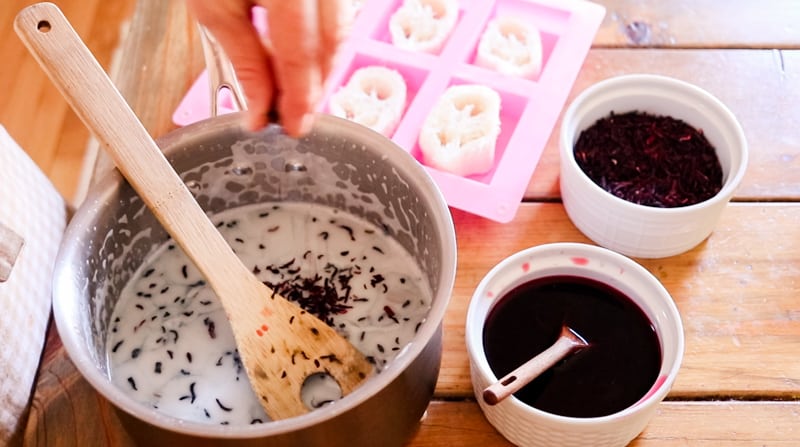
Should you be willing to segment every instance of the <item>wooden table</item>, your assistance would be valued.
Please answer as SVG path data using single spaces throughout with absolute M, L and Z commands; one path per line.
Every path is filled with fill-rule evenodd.
M 683 79 L 711 91 L 731 108 L 743 126 L 751 148 L 750 167 L 734 201 L 709 239 L 686 254 L 664 259 L 639 261 L 663 282 L 679 306 L 686 330 L 686 350 L 682 369 L 671 393 L 643 434 L 633 442 L 632 446 L 800 446 L 800 173 L 800 3 L 795 0 L 760 1 L 676 0 L 665 2 L 632 0 L 606 0 L 606 17 L 569 98 L 593 83 L 614 75 L 639 72 L 658 73 Z M 590 242 L 570 223 L 559 201 L 557 127 L 527 190 L 524 203 L 512 223 L 499 224 L 454 209 L 453 213 L 458 239 L 459 259 L 455 289 L 445 321 L 444 357 L 434 400 L 411 446 L 500 446 L 508 443 L 486 422 L 472 396 L 464 340 L 464 323 L 469 297 L 482 276 L 503 257 L 530 246 L 559 241 Z M 204 64 L 194 29 L 180 1 L 139 0 L 121 55 L 111 75 L 153 135 L 158 136 L 171 129 L 170 115 Z M 67 357 L 55 331 L 51 327 L 25 435 L 26 445 L 67 446 L 131 445 L 110 405 L 81 378 Z M 107 169 L 109 163 L 100 156 L 95 171 Z

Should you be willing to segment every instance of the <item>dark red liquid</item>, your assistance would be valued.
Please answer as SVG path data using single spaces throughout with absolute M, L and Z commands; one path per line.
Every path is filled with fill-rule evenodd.
M 569 326 L 588 342 L 589 346 L 572 354 L 513 395 L 527 404 L 549 413 L 574 417 L 598 417 L 612 414 L 628 407 L 642 398 L 656 381 L 661 365 L 660 343 L 650 320 L 632 300 L 617 290 L 594 280 L 570 276 L 552 276 L 534 280 L 520 285 L 501 298 L 488 315 L 483 334 L 484 347 L 489 364 L 496 376 L 502 377 L 553 344 L 560 334 L 562 324 Z

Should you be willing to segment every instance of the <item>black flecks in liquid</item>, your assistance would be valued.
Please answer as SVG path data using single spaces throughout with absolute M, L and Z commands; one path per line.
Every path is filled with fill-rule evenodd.
M 497 377 L 502 377 L 553 344 L 558 337 L 563 323 L 571 328 L 587 340 L 590 346 L 564 359 L 513 395 L 522 401 L 545 412 L 572 417 L 598 417 L 612 414 L 628 407 L 642 398 L 656 381 L 661 365 L 660 343 L 650 320 L 632 300 L 617 290 L 594 280 L 570 276 L 551 276 L 530 281 L 517 287 L 502 297 L 488 315 L 484 329 L 483 341 L 488 363 Z

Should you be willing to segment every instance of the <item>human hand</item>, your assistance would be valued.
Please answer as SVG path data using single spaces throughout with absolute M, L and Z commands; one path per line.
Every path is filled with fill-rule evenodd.
M 333 60 L 350 18 L 350 0 L 187 0 L 187 4 L 194 17 L 213 34 L 230 59 L 246 97 L 248 110 L 245 126 L 251 130 L 257 130 L 268 124 L 267 115 L 274 103 L 283 126 L 288 135 L 299 136 L 309 131 L 313 121 L 313 112 L 322 95 L 325 80 L 330 71 Z M 251 11 L 253 6 L 264 6 L 267 11 L 268 35 L 263 39 L 252 24 Z

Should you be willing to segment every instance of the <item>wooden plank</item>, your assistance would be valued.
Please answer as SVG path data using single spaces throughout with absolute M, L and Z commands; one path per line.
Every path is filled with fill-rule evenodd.
M 661 280 L 673 297 L 682 315 L 686 339 L 686 349 L 681 371 L 672 390 L 671 397 L 745 396 L 752 397 L 767 396 L 789 398 L 800 395 L 800 362 L 786 361 L 800 353 L 800 313 L 797 303 L 800 289 L 800 203 L 786 204 L 734 204 L 728 207 L 714 232 L 704 243 L 685 254 L 663 259 L 638 261 Z M 468 359 L 464 344 L 464 323 L 471 294 L 483 276 L 501 259 L 527 247 L 553 242 L 587 242 L 586 238 L 572 225 L 559 203 L 523 204 L 515 220 L 508 224 L 500 224 L 462 212 L 454 212 L 458 241 L 459 260 L 455 287 L 445 320 L 445 350 L 437 391 L 438 396 L 461 398 L 471 396 Z
M 55 325 L 51 322 L 36 386 L 36 391 L 33 398 L 24 437 L 26 446 L 57 447 L 81 447 L 98 446 L 133 447 L 133 443 L 125 431 L 114 408 L 108 401 L 98 394 L 78 372 L 68 357 L 58 337 Z
M 800 113 L 794 105 L 800 100 L 800 79 L 796 74 L 800 51 L 746 50 L 623 50 L 595 49 L 590 52 L 566 104 L 589 85 L 612 76 L 629 73 L 657 73 L 682 79 L 706 89 L 728 105 L 741 122 L 751 147 L 751 161 L 749 171 L 737 194 L 737 200 L 752 200 L 800 197 L 800 184 L 791 180 L 800 177 L 800 134 L 792 124 Z M 115 78 L 121 91 L 154 136 L 158 136 L 172 129 L 171 114 L 203 65 L 202 58 L 191 21 L 186 15 L 181 2 L 157 2 L 141 0 L 122 54 L 126 67 L 142 67 L 138 70 L 121 70 Z M 527 200 L 558 197 L 558 122 L 525 194 Z M 102 155 L 99 161 L 101 171 L 111 165 Z M 187 64 L 171 64 L 172 59 L 186 57 Z M 764 119 L 777 114 L 786 118 L 779 120 Z M 189 55 L 178 54 L 188 46 Z M 175 42 L 164 48 L 164 42 Z M 776 97 L 774 91 L 783 92 Z
M 53 157 L 53 161 L 46 170 L 49 179 L 73 208 L 79 206 L 83 196 L 78 197 L 78 187 L 83 177 L 84 161 L 90 136 L 89 132 L 80 120 L 70 109 L 65 115 L 61 126 L 62 130 L 58 135 L 55 148 L 56 152 Z
M 111 74 L 116 85 L 151 135 L 157 138 L 176 127 L 172 122 L 171 116 L 185 94 L 205 65 L 194 19 L 189 15 L 184 2 L 152 0 L 138 0 L 125 41 L 120 51 L 120 67 Z M 98 175 L 113 167 L 111 160 L 93 143 L 89 148 L 90 169 L 86 172 Z
M 8 280 L 21 250 L 25 242 L 22 236 L 21 236 L 2 222 L 0 222 L 0 283 L 5 282 Z
M 796 430 L 800 407 L 800 402 L 691 402 L 669 401 L 661 404 L 657 414 L 642 434 L 632 443 L 631 447 L 670 446 L 716 446 L 722 443 L 732 446 L 793 446 L 800 442 L 800 433 Z M 113 445 L 123 447 L 132 445 L 113 408 L 103 399 L 95 395 L 87 383 L 77 375 L 62 375 L 63 370 L 47 370 L 42 373 L 48 377 L 43 386 L 58 387 L 70 394 L 70 404 L 35 426 L 29 424 L 25 445 L 69 447 Z M 511 445 L 487 422 L 476 403 L 470 399 L 457 401 L 433 401 L 418 432 L 409 445 L 416 447 L 449 445 L 482 447 Z M 47 403 L 38 398 L 33 404 L 33 413 L 39 412 Z M 58 431 L 47 428 L 57 427 Z
M 662 403 L 643 433 L 631 443 L 628 447 L 681 447 L 685 446 L 702 447 L 720 446 L 741 447 L 792 447 L 800 445 L 800 432 L 797 428 L 800 415 L 800 402 L 676 402 L 668 401 Z M 437 447 L 445 445 L 464 447 L 488 447 L 512 445 L 490 425 L 475 402 L 469 401 L 447 402 L 431 402 L 427 415 L 414 439 L 409 443 L 409 447 Z
M 795 300 L 800 293 L 800 240 L 799 236 L 800 204 L 734 204 L 727 209 L 718 227 L 707 241 L 687 254 L 660 260 L 641 260 L 642 264 L 661 279 L 676 301 L 683 316 L 687 341 L 683 367 L 669 398 L 717 399 L 733 396 L 768 399 L 793 398 L 800 394 L 800 364 L 790 361 L 800 350 L 800 316 Z M 472 291 L 485 273 L 504 257 L 529 246 L 558 241 L 588 242 L 571 224 L 559 204 L 525 204 L 516 220 L 511 224 L 500 224 L 458 211 L 454 212 L 460 253 L 456 285 L 445 321 L 444 359 L 436 394 L 439 398 L 460 400 L 471 398 L 468 363 L 464 345 L 463 323 Z M 116 436 L 114 416 L 105 402 L 92 392 L 69 361 L 62 347 L 51 340 L 42 367 L 28 432 L 30 436 L 48 438 L 47 426 L 84 428 L 84 416 L 103 421 L 104 436 Z M 455 415 L 447 415 L 447 426 L 471 427 Z M 696 419 L 686 418 L 684 425 L 697 424 Z M 524 230 L 508 232 L 508 225 L 513 225 Z M 73 408 L 81 410 L 76 417 Z
M 89 134 L 15 34 L 12 25 L 16 12 L 36 1 L 30 0 L 17 0 L 0 3 L 0 60 L 7 61 L 0 73 L 0 122 L 48 176 L 63 196 L 71 198 L 80 175 L 80 168 Z M 60 6 L 78 33 L 103 66 L 108 67 L 111 55 L 119 40 L 120 24 L 129 14 L 135 0 L 125 0 L 109 4 L 95 0 L 80 2 L 60 2 Z
M 722 3 L 718 0 L 673 0 L 669 2 L 633 0 L 596 0 L 607 8 L 607 14 L 595 40 L 595 46 L 632 46 L 742 48 L 797 48 L 800 43 L 800 4 L 795 0 L 770 0 L 767 5 L 763 2 L 736 0 Z
M 799 394 L 800 365 L 792 361 L 800 347 L 800 320 L 795 299 L 798 295 L 798 204 L 731 205 L 711 239 L 687 255 L 642 263 L 660 277 L 677 301 L 686 325 L 687 349 L 684 365 L 670 398 L 717 399 L 731 396 L 765 400 L 760 402 L 666 402 L 634 446 L 800 446 L 797 424 L 800 403 L 769 401 L 775 399 L 795 399 Z M 796 128 L 800 51 L 775 51 L 771 48 L 798 48 L 797 1 L 774 0 L 768 8 L 759 3 L 730 2 L 725 14 L 716 13 L 721 2 L 713 0 L 657 2 L 634 0 L 603 0 L 610 10 L 569 98 L 592 83 L 618 73 L 647 72 L 674 76 L 698 84 L 721 98 L 741 120 L 751 145 L 751 166 L 737 198 L 741 200 L 799 200 L 799 140 Z M 445 323 L 445 351 L 437 397 L 455 400 L 434 401 L 413 445 L 508 445 L 486 421 L 471 398 L 468 364 L 463 345 L 463 323 L 471 291 L 489 268 L 505 256 L 530 245 L 558 241 L 587 241 L 568 221 L 559 203 L 525 204 L 512 224 L 501 225 L 455 210 L 460 260 L 456 287 Z M 179 1 L 139 0 L 133 32 L 123 52 L 124 70 L 114 79 L 155 136 L 171 129 L 170 115 L 203 64 L 192 26 Z M 25 439 L 26 445 L 86 446 L 131 445 L 109 403 L 95 393 L 76 371 L 51 329 Z M 65 141 L 80 141 L 73 128 L 80 126 L 46 91 L 33 66 L 25 66 L 25 53 L 7 27 L 18 6 L 33 0 L 15 0 L 0 5 L 0 58 L 21 63 L 0 72 L 0 123 L 16 122 L 12 135 L 24 141 L 38 140 L 61 148 Z M 528 199 L 557 199 L 557 128 L 527 190 Z M 61 155 L 45 148 L 45 162 L 61 166 L 65 184 L 78 157 Z M 624 26 L 638 20 L 650 25 L 650 38 L 637 43 L 630 41 Z M 763 48 L 767 50 L 599 49 L 618 46 Z M 82 15 L 95 3 L 74 2 Z M 60 138 L 35 134 L 43 132 L 61 133 Z M 27 95 L 11 96 L 14 89 L 22 89 Z
M 798 184 L 787 180 L 797 178 L 798 160 L 793 149 L 798 147 L 796 134 L 790 126 L 791 119 L 776 120 L 779 127 L 776 132 L 771 126 L 775 121 L 764 119 L 762 113 L 798 113 L 789 106 L 797 101 L 796 52 L 776 53 L 765 51 L 759 56 L 740 56 L 741 52 L 718 52 L 724 56 L 708 57 L 707 53 L 680 52 L 679 56 L 658 52 L 631 52 L 626 56 L 605 58 L 610 54 L 600 50 L 592 51 L 571 98 L 589 82 L 624 72 L 656 72 L 680 77 L 715 91 L 739 92 L 736 102 L 729 104 L 741 118 L 753 148 L 765 148 L 765 152 L 755 152 L 751 170 L 739 194 L 745 199 L 762 198 L 770 194 L 775 183 L 775 193 L 780 196 L 796 197 Z M 155 136 L 171 128 L 169 116 L 202 64 L 199 51 L 182 11 L 181 2 L 156 2 L 144 0 L 139 2 L 142 13 L 125 52 L 127 65 L 140 68 L 124 72 L 132 79 L 142 77 L 143 81 L 135 87 L 120 85 L 130 102 L 142 101 L 135 96 L 146 96 L 149 102 L 135 108 L 145 121 L 149 121 L 147 114 L 157 117 L 148 127 Z M 599 46 L 621 45 L 620 28 L 628 21 L 643 17 L 658 17 L 668 25 L 659 26 L 681 31 L 680 35 L 695 33 L 694 41 L 703 42 L 703 46 L 759 46 L 752 43 L 728 44 L 774 33 L 782 39 L 797 42 L 797 3 L 792 0 L 782 0 L 779 9 L 762 8 L 759 4 L 737 4 L 729 14 L 714 14 L 714 1 L 647 4 L 637 1 L 604 1 L 610 12 L 594 43 Z M 11 70 L 4 70 L 0 76 L 2 91 L 22 91 L 12 106 L 3 106 L 6 95 L 0 97 L 0 120 L 24 146 L 45 147 L 42 152 L 51 153 L 47 146 L 75 146 L 80 136 L 66 142 L 54 140 L 52 126 L 70 129 L 76 124 L 52 88 L 39 102 L 47 104 L 47 113 L 31 112 L 30 97 L 39 97 L 36 85 L 29 85 L 39 67 L 25 66 L 24 56 L 16 77 L 10 77 Z M 545 197 L 557 194 L 557 164 L 555 132 L 528 190 L 527 197 Z M 69 153 L 64 157 L 71 162 L 56 173 L 59 190 L 71 198 L 70 182 L 75 160 L 81 160 L 82 154 Z M 34 1 L 22 0 L 0 4 L 1 29 L 8 34 L 10 21 L 18 8 Z M 19 60 L 24 51 L 14 35 L 0 50 L 3 60 Z M 784 91 L 779 104 L 772 105 L 758 99 L 770 97 L 761 92 Z M 167 101 L 149 93 L 154 90 L 167 95 Z M 788 172 L 771 176 L 773 166 Z M 185 42 L 191 46 L 187 55 L 180 55 Z M 754 21 L 746 26 L 741 25 L 742 16 Z M 718 36 L 723 30 L 727 39 L 724 45 Z M 698 62 L 711 70 L 695 70 Z M 34 134 L 45 143 L 31 143 Z M 47 168 L 43 157 L 33 158 Z M 781 14 L 763 14 L 767 11 L 782 10 Z M 166 52 L 170 58 L 152 59 Z M 780 45 L 771 43 L 760 45 L 769 48 Z M 166 14 L 153 13 L 160 7 Z M 687 46 L 678 40 L 673 46 Z M 750 108 L 754 99 L 759 108 Z M 170 63 L 177 58 L 182 64 Z M 178 79 L 175 85 L 167 84 Z M 126 9 L 114 7 L 113 11 Z
M 674 77 L 694 84 L 708 91 L 725 103 L 740 122 L 749 144 L 750 156 L 748 171 L 736 195 L 736 200 L 800 200 L 800 132 L 796 124 L 800 118 L 800 51 L 744 50 L 658 50 L 650 49 L 634 50 L 592 49 L 589 54 L 570 94 L 566 105 L 590 85 L 607 78 L 630 73 L 650 73 Z M 525 196 L 529 200 L 560 197 L 558 186 L 559 154 L 558 143 L 560 118 L 548 142 L 541 159 L 529 183 Z
M 667 447 L 680 446 L 709 447 L 722 445 L 732 447 L 795 446 L 800 444 L 800 431 L 797 430 L 800 413 L 800 402 L 668 402 L 662 403 L 657 414 L 642 434 L 629 447 L 641 447 L 662 446 Z

